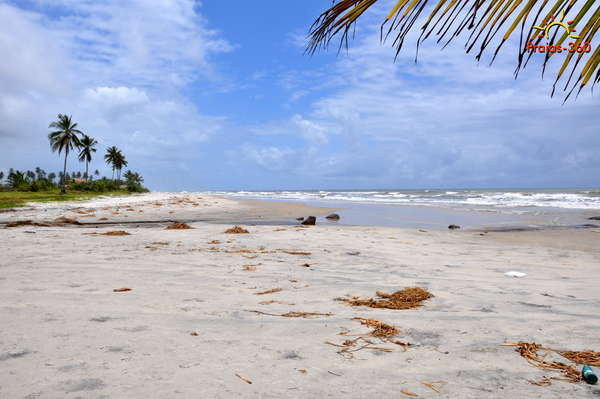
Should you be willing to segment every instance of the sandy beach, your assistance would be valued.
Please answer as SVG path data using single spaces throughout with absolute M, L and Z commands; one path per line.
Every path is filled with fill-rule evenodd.
M 592 398 L 600 396 L 600 387 L 557 380 L 561 373 L 532 366 L 506 343 L 527 342 L 563 350 L 600 350 L 600 233 L 594 230 L 574 230 L 484 233 L 473 230 L 439 230 L 321 224 L 305 227 L 293 224 L 296 217 L 327 215 L 331 209 L 281 202 L 244 201 L 191 193 L 152 193 L 132 197 L 97 199 L 85 202 L 40 204 L 0 215 L 0 399 L 37 398 L 368 398 Z M 373 298 L 377 291 L 389 293 L 408 287 L 422 287 L 433 295 L 416 309 L 400 310 L 354 306 L 335 298 Z M 366 336 L 371 343 L 344 351 L 344 342 L 372 330 L 354 318 L 376 319 L 400 330 L 393 342 Z M 5 227 L 5 223 L 21 220 L 52 222 L 59 217 L 75 219 L 83 225 L 65 225 Z M 166 230 L 172 221 L 187 222 L 193 229 Z M 225 234 L 235 223 L 250 231 L 246 234 Z M 505 272 L 525 273 L 522 278 L 508 277 Z M 121 230 L 129 235 L 102 235 Z M 535 385 L 547 376 L 549 384 Z M 553 360 L 573 364 L 559 356 Z

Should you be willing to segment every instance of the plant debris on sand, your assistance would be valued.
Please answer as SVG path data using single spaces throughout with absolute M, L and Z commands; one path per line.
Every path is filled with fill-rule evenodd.
M 226 234 L 249 234 L 249 231 L 239 226 L 235 226 L 229 229 L 224 232 Z
M 433 297 L 433 295 L 423 288 L 417 287 L 409 287 L 390 294 L 378 291 L 376 294 L 378 298 L 360 299 L 359 297 L 345 298 L 339 298 L 338 300 L 345 302 L 352 306 L 367 306 L 373 308 L 382 308 L 400 310 L 412 309 L 422 306 L 422 302 Z
M 281 250 L 281 252 L 291 255 L 305 256 L 309 256 L 313 254 L 310 252 L 299 251 L 295 251 Z
M 179 230 L 188 229 L 192 229 L 194 228 L 185 223 L 174 223 L 166 227 L 166 230 Z
M 582 378 L 580 371 L 575 366 L 556 361 L 547 360 L 546 356 L 540 357 L 538 351 L 554 352 L 575 363 L 580 364 L 585 364 L 593 366 L 600 366 L 600 353 L 592 351 L 568 351 L 546 348 L 541 345 L 534 343 L 520 342 L 516 344 L 504 344 L 501 346 L 516 346 L 515 350 L 533 366 L 542 369 L 560 371 L 568 382 L 581 382 Z M 533 382 L 536 385 L 548 385 L 547 381 L 540 381 L 539 383 Z
M 320 316 L 324 316 L 328 317 L 335 315 L 331 313 L 307 312 L 290 312 L 282 314 L 278 314 L 268 313 L 260 311 L 254 310 L 245 310 L 248 312 L 264 315 L 275 316 L 289 318 L 307 318 Z
M 124 292 L 128 292 L 133 290 L 130 288 L 119 288 L 117 289 L 113 289 L 113 292 L 117 293 Z
M 109 236 L 127 236 L 131 235 L 131 234 L 125 231 L 110 231 L 112 232 L 108 232 L 100 234 L 100 235 Z
M 355 336 L 355 339 L 347 339 L 341 344 L 336 344 L 326 340 L 325 344 L 341 348 L 337 353 L 348 359 L 354 358 L 354 353 L 364 349 L 369 349 L 384 352 L 392 352 L 392 349 L 375 346 L 375 343 L 369 339 L 369 337 L 378 338 L 383 343 L 391 343 L 402 346 L 404 351 L 407 351 L 409 344 L 393 339 L 401 332 L 395 327 L 375 319 L 366 319 L 361 317 L 352 319 L 358 321 L 363 325 L 374 329 L 367 334 L 351 335 L 348 330 L 343 331 L 338 335 L 345 336 Z
M 20 220 L 22 221 L 18 221 L 10 222 L 6 224 L 6 228 L 11 228 L 25 226 L 26 226 L 48 227 L 52 225 L 49 223 L 35 222 L 31 220 Z
M 59 217 L 55 219 L 54 218 L 55 222 L 66 224 L 80 225 L 81 223 L 75 219 L 64 217 Z
M 275 288 L 273 289 L 261 292 L 255 293 L 255 295 L 265 295 L 280 292 L 284 290 L 280 288 Z
M 30 220 L 25 220 L 10 222 L 6 224 L 6 228 L 11 228 L 25 226 L 50 227 L 57 226 L 63 226 L 67 224 L 77 225 L 81 225 L 81 223 L 75 219 L 68 218 L 64 217 L 60 217 L 51 222 L 37 222 Z

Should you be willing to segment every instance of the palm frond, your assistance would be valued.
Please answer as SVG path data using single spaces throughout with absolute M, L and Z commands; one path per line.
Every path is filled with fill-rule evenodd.
M 381 41 L 391 38 L 397 57 L 403 47 L 406 37 L 414 28 L 417 22 L 423 20 L 420 28 L 421 33 L 417 40 L 417 53 L 421 43 L 433 35 L 445 47 L 456 38 L 469 31 L 465 44 L 466 53 L 476 52 L 475 57 L 479 61 L 495 41 L 499 41 L 491 57 L 492 64 L 505 43 L 512 37 L 519 35 L 519 50 L 516 61 L 515 78 L 526 67 L 533 54 L 528 44 L 555 46 L 581 48 L 588 43 L 591 51 L 568 52 L 558 72 L 552 91 L 552 96 L 561 79 L 567 80 L 562 89 L 567 92 L 567 98 L 575 91 L 579 92 L 591 82 L 595 84 L 600 81 L 600 49 L 596 35 L 600 27 L 600 3 L 594 0 L 437 0 L 426 16 L 421 16 L 430 0 L 388 0 L 391 8 L 381 26 Z M 321 49 L 327 49 L 333 38 L 340 37 L 340 48 L 346 46 L 359 18 L 371 7 L 387 0 L 334 0 L 334 4 L 317 18 L 311 27 L 306 52 L 312 54 Z M 563 23 L 547 30 L 552 37 L 545 37 L 539 28 L 550 25 L 552 21 Z M 558 56 L 554 53 L 546 52 L 541 71 L 546 69 L 549 61 Z

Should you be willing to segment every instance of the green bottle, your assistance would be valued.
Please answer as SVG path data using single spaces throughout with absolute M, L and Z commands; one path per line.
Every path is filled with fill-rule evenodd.
M 586 365 L 585 365 L 582 370 L 582 376 L 585 381 L 590 384 L 596 384 L 598 380 L 598 378 L 590 366 Z

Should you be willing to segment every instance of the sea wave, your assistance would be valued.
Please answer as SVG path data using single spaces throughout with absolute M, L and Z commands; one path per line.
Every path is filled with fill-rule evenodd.
M 542 190 L 538 191 L 530 190 L 491 191 L 481 190 L 372 190 L 358 191 L 352 190 L 344 191 L 340 190 L 298 191 L 213 191 L 212 194 L 243 198 L 275 200 L 312 201 L 329 201 L 407 205 L 452 206 L 470 206 L 486 208 L 512 208 L 535 207 L 549 207 L 569 209 L 600 209 L 600 190 L 588 190 L 574 190 L 556 191 Z

